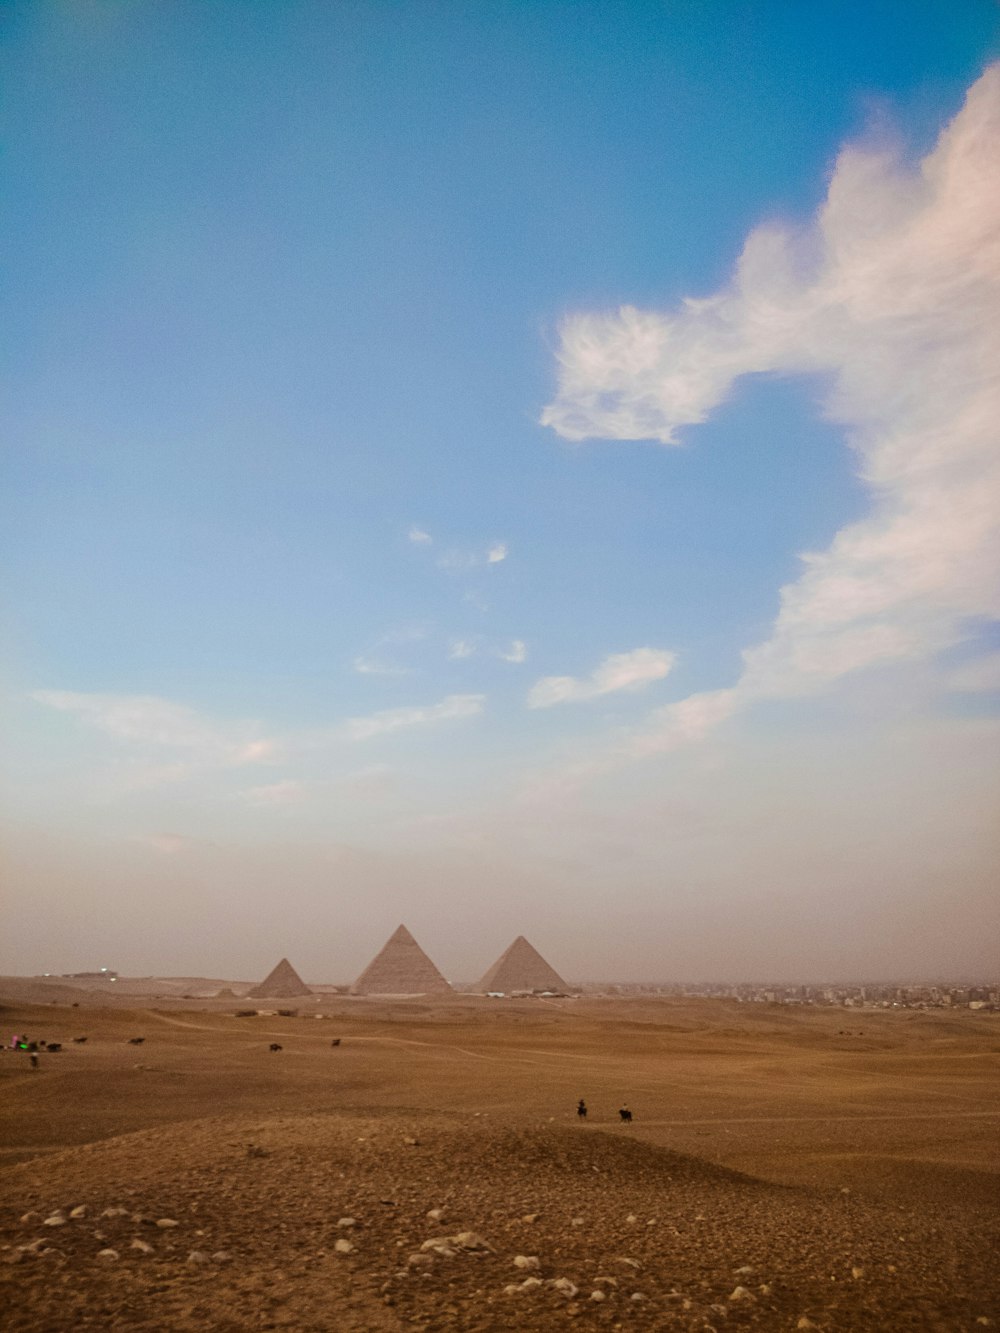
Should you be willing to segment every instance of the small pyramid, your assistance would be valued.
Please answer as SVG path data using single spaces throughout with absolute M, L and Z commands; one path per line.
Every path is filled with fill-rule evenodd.
M 481 979 L 474 989 L 479 992 L 502 992 L 542 990 L 567 991 L 568 986 L 524 936 L 518 936 Z
M 286 958 L 283 958 L 263 981 L 247 993 L 248 998 L 292 998 L 311 994 L 310 988 L 306 986 Z
M 404 925 L 400 925 L 377 955 L 350 988 L 350 993 L 356 995 L 450 993 L 452 988 Z

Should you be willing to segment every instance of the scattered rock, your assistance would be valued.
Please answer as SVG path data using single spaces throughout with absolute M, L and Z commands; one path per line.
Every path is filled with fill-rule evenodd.
M 536 1256 L 527 1256 L 518 1254 L 513 1260 L 513 1265 L 521 1270 L 532 1271 L 540 1269 L 540 1259 Z
M 551 1279 L 549 1285 L 555 1290 L 571 1299 L 577 1295 L 578 1289 L 569 1279 L 565 1278 Z
M 233 1257 L 232 1252 L 225 1250 L 219 1250 L 212 1253 L 211 1257 L 212 1261 L 218 1264 L 224 1264 L 232 1261 Z
M 575 1227 L 581 1227 L 585 1225 L 585 1219 L 582 1217 L 574 1217 L 571 1221 L 571 1225 Z
M 734 1275 L 749 1275 L 754 1273 L 754 1268 L 748 1265 L 744 1265 L 733 1270 Z
M 606 1275 L 598 1275 L 593 1279 L 594 1285 L 601 1284 L 613 1287 L 618 1287 L 618 1281 L 615 1277 Z
M 532 1224 L 537 1221 L 540 1215 L 538 1212 L 522 1215 L 520 1220 L 524 1223 L 528 1224 Z
M 154 1253 L 153 1246 L 138 1238 L 134 1238 L 130 1244 L 130 1249 L 146 1254 Z
M 421 1251 L 425 1253 L 430 1252 L 434 1253 L 447 1257 L 455 1257 L 457 1251 L 453 1248 L 450 1237 L 433 1237 L 421 1243 Z
M 631 1294 L 630 1299 L 632 1302 L 639 1303 L 644 1302 L 647 1298 L 644 1293 L 637 1291 Z
M 85 1217 L 87 1213 L 87 1204 L 83 1204 L 75 1207 L 69 1212 L 69 1217 L 73 1219 L 77 1219 Z
M 491 1246 L 477 1233 L 469 1231 L 465 1231 L 456 1234 L 450 1238 L 452 1244 L 463 1250 L 470 1251 L 495 1252 Z
M 49 1227 L 57 1227 L 66 1225 L 67 1221 L 66 1217 L 61 1212 L 57 1212 L 44 1219 L 42 1225 Z
M 186 1261 L 187 1265 L 198 1266 L 209 1264 L 209 1256 L 203 1251 L 194 1250 L 188 1253 Z
M 29 1211 L 22 1215 L 19 1220 L 22 1225 L 31 1225 L 36 1223 L 42 1221 L 41 1214 L 33 1211 Z
M 174 1219 L 165 1217 L 163 1218 L 157 1219 L 155 1225 L 161 1229 L 171 1229 L 176 1227 L 180 1224 Z
M 413 1252 L 408 1256 L 407 1261 L 408 1266 L 412 1268 L 428 1268 L 433 1266 L 434 1260 L 433 1253 Z
M 338 1218 L 337 1225 L 338 1228 L 345 1229 L 354 1228 L 357 1224 L 356 1219 L 349 1216 Z
M 818 1329 L 820 1326 L 816 1324 L 806 1316 L 802 1316 L 797 1323 L 796 1328 L 800 1330 L 809 1330 Z
M 419 1146 L 419 1141 L 417 1138 L 409 1136 L 405 1136 L 403 1142 L 408 1146 Z
M 520 1285 L 521 1290 L 527 1291 L 539 1288 L 543 1285 L 542 1279 L 535 1277 L 527 1277 Z
M 344 1238 L 340 1238 L 335 1241 L 334 1248 L 335 1252 L 339 1254 L 350 1254 L 355 1252 L 356 1246 L 350 1241 Z
M 431 1208 L 425 1215 L 428 1220 L 435 1222 L 441 1222 L 446 1218 L 445 1210 L 441 1208 Z
M 863 1266 L 852 1266 L 851 1273 L 853 1278 L 858 1279 L 864 1276 L 865 1270 Z
M 106 1248 L 99 1251 L 97 1255 L 98 1258 L 111 1261 L 115 1261 L 119 1259 L 119 1252 L 112 1248 Z
M 748 1301 L 752 1301 L 756 1299 L 753 1294 L 745 1286 L 737 1286 L 730 1294 L 728 1298 L 730 1302 Z
M 636 1215 L 630 1213 L 625 1220 L 627 1224 L 633 1224 L 637 1223 L 638 1219 Z
M 606 1300 L 606 1293 L 600 1289 L 593 1289 L 590 1295 L 590 1300 L 593 1302 L 602 1302 Z

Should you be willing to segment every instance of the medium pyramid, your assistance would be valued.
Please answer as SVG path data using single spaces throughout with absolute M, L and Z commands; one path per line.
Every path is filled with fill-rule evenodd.
M 524 936 L 518 936 L 481 979 L 475 988 L 478 992 L 502 992 L 542 990 L 567 991 L 567 985 Z
M 350 993 L 355 995 L 378 994 L 418 994 L 451 992 L 451 987 L 404 925 L 400 925 L 381 950 L 353 984 Z
M 293 998 L 312 994 L 310 988 L 306 986 L 285 957 L 275 967 L 263 982 L 249 991 L 247 997 L 258 998 Z

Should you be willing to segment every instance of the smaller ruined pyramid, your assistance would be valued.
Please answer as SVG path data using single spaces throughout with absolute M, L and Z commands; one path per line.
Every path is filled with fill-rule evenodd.
M 351 987 L 350 993 L 354 995 L 450 993 L 452 988 L 404 925 L 400 925 L 380 951 Z
M 312 991 L 303 982 L 286 958 L 282 958 L 262 983 L 247 992 L 248 998 L 292 998 L 310 995 Z
M 500 992 L 508 994 L 514 991 L 530 991 L 537 990 L 566 991 L 568 986 L 524 936 L 518 936 L 481 979 L 474 989 L 479 992 Z

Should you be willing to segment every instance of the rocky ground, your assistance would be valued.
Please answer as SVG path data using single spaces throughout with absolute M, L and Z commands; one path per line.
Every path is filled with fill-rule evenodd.
M 928 1330 L 975 1333 L 1000 1321 L 996 1267 L 1000 1208 L 966 1205 L 952 1193 L 930 1208 L 925 1198 L 902 1203 L 854 1189 L 779 1186 L 590 1125 L 496 1124 L 484 1115 L 393 1112 L 374 1119 L 339 1113 L 209 1119 L 132 1134 L 24 1161 L 5 1170 L 0 1198 L 0 1317 L 9 1333 L 53 1333 L 57 1330 L 289 1330 L 365 1333 L 404 1329 L 533 1332 L 564 1328 L 676 1330 Z

